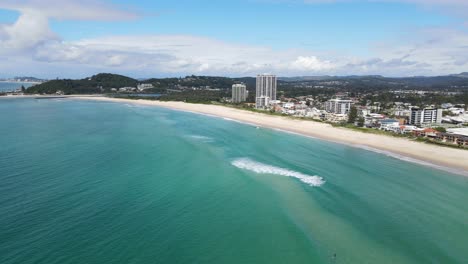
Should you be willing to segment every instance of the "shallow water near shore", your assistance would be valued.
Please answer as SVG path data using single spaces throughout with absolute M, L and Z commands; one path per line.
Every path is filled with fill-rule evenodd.
M 465 263 L 468 258 L 468 178 L 361 149 L 242 124 L 212 117 L 148 106 L 78 100 L 59 100 L 9 99 L 0 101 L 0 253 L 0 263 Z

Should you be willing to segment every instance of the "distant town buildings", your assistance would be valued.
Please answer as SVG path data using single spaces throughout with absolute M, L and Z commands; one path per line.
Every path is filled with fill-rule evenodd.
M 257 75 L 256 80 L 256 107 L 259 108 L 264 108 L 269 106 L 270 100 L 276 100 L 277 84 L 277 77 L 274 75 Z
M 325 103 L 325 109 L 328 113 L 341 114 L 348 114 L 350 110 L 352 102 L 351 100 L 333 99 L 331 99 Z
M 136 91 L 136 88 L 134 87 L 121 87 L 123 88 L 119 88 L 118 91 L 121 92 L 129 92 Z
M 409 124 L 418 126 L 434 124 L 440 124 L 442 121 L 442 113 L 443 113 L 442 109 L 432 108 L 427 108 L 423 109 L 417 108 L 413 108 L 412 107 L 411 112 L 409 119 Z
M 150 83 L 140 83 L 142 84 L 138 84 L 137 87 L 138 90 L 141 91 L 148 89 L 150 89 L 154 88 L 152 84 Z
M 235 84 L 233 85 L 232 86 L 232 102 L 235 103 L 240 103 L 246 101 L 248 94 L 248 92 L 245 84 Z

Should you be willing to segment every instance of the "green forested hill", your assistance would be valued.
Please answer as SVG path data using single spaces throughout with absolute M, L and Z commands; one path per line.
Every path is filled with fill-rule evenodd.
M 110 88 L 130 87 L 134 87 L 138 84 L 138 80 L 124 76 L 115 74 L 101 73 L 88 78 L 76 80 L 67 79 L 53 80 L 37 85 L 31 87 L 27 89 L 27 93 L 53 94 L 60 90 L 66 94 L 89 94 L 110 92 Z
M 384 91 L 402 89 L 406 90 L 410 89 L 419 90 L 448 91 L 464 91 L 468 90 L 468 73 L 461 73 L 463 74 L 429 77 L 418 77 L 390 78 L 379 76 L 346 76 L 342 77 L 330 76 L 308 77 L 278 78 L 278 91 L 280 91 L 286 96 L 290 97 L 320 93 L 333 93 L 341 91 L 350 92 L 361 92 Z M 139 81 L 135 79 L 120 75 L 105 73 L 101 73 L 91 77 L 77 80 L 66 79 L 56 80 L 52 80 L 32 87 L 27 89 L 27 93 L 42 93 L 49 94 L 54 93 L 60 90 L 67 94 L 102 93 L 107 93 L 111 91 L 111 88 L 132 87 L 136 87 L 139 82 L 153 84 L 154 88 L 145 90 L 146 93 L 157 93 L 164 94 L 175 90 L 179 91 L 208 90 L 212 89 L 227 90 L 231 88 L 232 84 L 242 82 L 246 84 L 248 89 L 252 95 L 255 90 L 255 77 L 230 78 L 226 77 L 206 76 L 189 76 L 177 78 L 153 78 Z

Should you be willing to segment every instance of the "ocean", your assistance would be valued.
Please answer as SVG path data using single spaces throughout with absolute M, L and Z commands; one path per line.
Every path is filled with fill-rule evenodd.
M 26 88 L 31 87 L 29 86 L 35 85 L 35 83 L 21 82 L 0 82 L 0 92 L 9 92 L 17 90 L 21 88 L 21 86 L 24 86 Z
M 456 175 L 366 150 L 206 116 L 154 107 L 118 103 L 65 99 L 38 100 L 26 98 L 18 99 L 2 98 L 0 106 L 0 263 L 45 263 L 313 263 L 468 263 L 468 177 Z

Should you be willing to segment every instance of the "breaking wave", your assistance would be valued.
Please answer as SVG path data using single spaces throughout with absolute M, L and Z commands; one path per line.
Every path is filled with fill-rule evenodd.
M 318 176 L 314 176 L 308 175 L 298 172 L 274 166 L 257 162 L 248 158 L 240 158 L 233 161 L 232 165 L 238 168 L 248 170 L 260 174 L 272 174 L 296 178 L 307 184 L 311 186 L 322 186 L 325 182 L 323 178 Z

